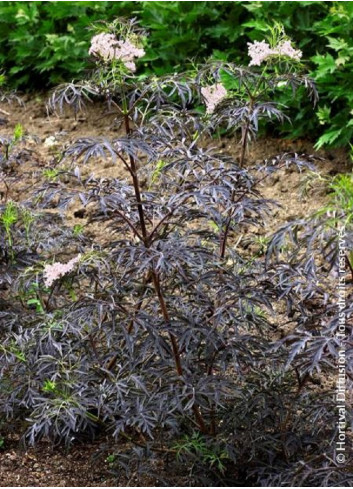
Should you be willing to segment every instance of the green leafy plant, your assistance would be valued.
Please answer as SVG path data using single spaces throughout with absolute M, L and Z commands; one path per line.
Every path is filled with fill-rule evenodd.
M 21 160 L 21 146 L 29 140 L 35 141 L 39 140 L 34 136 L 26 133 L 22 124 L 18 123 L 15 127 L 12 136 L 0 136 L 0 144 L 3 148 L 3 154 L 0 158 L 1 159 L 6 162 L 10 161 L 17 162 Z
M 185 457 L 190 460 L 190 457 L 194 458 L 198 461 L 210 468 L 217 470 L 221 473 L 223 473 L 226 467 L 225 462 L 229 460 L 229 456 L 225 450 L 217 452 L 215 451 L 215 447 L 209 442 L 206 439 L 203 435 L 197 432 L 195 432 L 190 435 L 187 435 L 182 438 L 172 447 L 175 451 L 177 460 L 182 463 Z
M 27 240 L 27 242 L 30 242 L 30 235 L 31 227 L 34 221 L 35 221 L 35 217 L 33 213 L 28 209 L 26 207 L 22 207 L 21 210 L 21 219 L 24 227 Z
M 340 174 L 334 177 L 330 185 L 330 189 L 332 190 L 331 196 L 331 206 L 334 206 L 337 212 L 343 211 L 346 216 L 346 223 L 353 223 L 353 176 L 352 172 L 347 174 Z
M 106 461 L 109 465 L 110 465 L 114 463 L 116 459 L 116 455 L 115 454 L 111 454 L 107 456 Z
M 353 173 L 348 173 L 346 174 L 339 174 L 333 177 L 327 177 L 323 179 L 317 175 L 314 181 L 321 180 L 325 186 L 329 195 L 329 199 L 328 203 L 317 211 L 314 215 L 321 216 L 327 214 L 330 216 L 326 221 L 326 225 L 335 228 L 343 224 L 350 225 L 353 223 Z
M 353 228 L 353 173 L 347 174 L 340 174 L 332 178 L 328 186 L 330 191 L 328 204 L 318 211 L 317 215 L 320 219 L 324 218 L 324 225 L 331 229 L 337 229 L 344 225 L 347 230 Z M 353 280 L 353 247 L 349 241 L 345 254 L 346 264 Z
M 0 216 L 0 221 L 5 230 L 9 248 L 12 249 L 13 244 L 12 231 L 14 225 L 18 220 L 18 207 L 13 201 L 9 201 Z
M 14 129 L 13 136 L 13 143 L 15 144 L 23 138 L 24 134 L 24 129 L 22 125 L 23 124 L 17 123 Z
M 224 2 L 220 1 L 180 2 L 143 1 L 101 2 L 19 2 L 12 1 L 0 3 L 1 30 L 0 35 L 0 63 L 8 74 L 10 85 L 33 88 L 53 85 L 68 79 L 76 78 L 90 66 L 87 55 L 90 33 L 87 28 L 93 20 L 104 18 L 109 22 L 120 16 L 136 16 L 150 33 L 145 49 L 146 55 L 139 68 L 142 77 L 152 73 L 160 75 L 186 70 L 192 58 L 199 60 L 209 56 L 220 60 L 245 63 L 247 42 L 261 39 L 269 33 L 268 25 L 276 21 L 283 23 L 287 33 L 304 53 L 306 61 L 318 86 L 321 99 L 316 115 L 312 113 L 311 106 L 305 103 L 305 94 L 300 90 L 295 98 L 286 93 L 281 94 L 280 101 L 289 107 L 294 125 L 285 124 L 281 132 L 291 138 L 310 135 L 318 138 L 317 148 L 327 145 L 344 146 L 348 144 L 353 135 L 351 86 L 352 82 L 352 2 L 283 1 L 275 2 Z
M 58 177 L 60 172 L 56 169 L 50 168 L 46 169 L 45 168 L 42 172 L 43 176 L 50 181 L 54 182 L 55 181 L 56 181 Z
M 25 291 L 22 296 L 22 298 L 30 308 L 34 308 L 38 313 L 42 313 L 44 312 L 43 303 L 41 299 L 40 292 L 40 287 L 38 283 L 33 281 Z
M 319 52 L 311 58 L 316 66 L 312 73 L 316 81 L 321 95 L 321 99 L 317 114 L 318 119 L 323 126 L 324 132 L 317 141 L 316 148 L 320 148 L 325 145 L 338 146 L 345 146 L 353 139 L 353 94 L 351 88 L 353 84 L 353 6 L 352 2 L 333 2 L 327 16 L 314 24 L 315 31 L 322 37 L 325 48 L 324 52 Z
M 78 236 L 82 234 L 84 229 L 84 225 L 79 224 L 75 224 L 77 225 L 74 225 L 73 230 L 73 234 L 76 236 Z
M 13 240 L 14 228 L 16 224 L 23 226 L 28 244 L 30 241 L 30 235 L 31 227 L 35 219 L 34 214 L 28 208 L 19 205 L 13 201 L 8 201 L 3 210 L 0 214 L 0 223 L 4 228 L 7 239 L 8 246 L 12 253 L 13 244 Z
M 57 386 L 56 382 L 48 379 L 47 378 L 44 382 L 42 389 L 45 392 L 54 392 L 57 390 Z

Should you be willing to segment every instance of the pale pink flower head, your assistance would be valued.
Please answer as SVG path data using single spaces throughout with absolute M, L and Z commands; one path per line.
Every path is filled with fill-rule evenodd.
M 75 267 L 75 266 L 79 261 L 81 257 L 81 253 L 75 257 L 65 264 L 58 262 L 50 265 L 46 265 L 43 273 L 45 286 L 50 287 L 53 283 L 55 281 L 71 272 Z
M 145 52 L 143 48 L 139 48 L 133 44 L 130 40 L 126 40 L 124 41 L 119 41 L 117 42 L 118 46 L 118 50 L 117 53 L 119 58 L 123 61 L 132 61 L 136 58 L 140 58 L 144 56 Z
M 133 60 L 143 57 L 145 53 L 144 49 L 138 47 L 129 40 L 118 40 L 114 34 L 102 33 L 95 36 L 91 39 L 91 46 L 89 50 L 89 54 L 102 59 L 105 61 L 119 60 L 123 62 L 126 68 L 130 71 L 136 71 L 136 66 Z
M 276 48 L 279 55 L 288 57 L 296 61 L 300 61 L 300 60 L 302 56 L 302 51 L 294 49 L 292 45 L 290 40 L 285 40 L 287 41 L 282 41 Z
M 206 106 L 206 113 L 209 114 L 213 113 L 215 108 L 227 95 L 227 91 L 224 86 L 220 82 L 210 86 L 202 87 L 201 89 L 201 93 L 205 100 Z
M 248 53 L 251 59 L 249 66 L 259 66 L 270 57 L 279 57 L 283 56 L 299 62 L 302 56 L 302 52 L 293 48 L 290 40 L 284 40 L 286 41 L 281 41 L 278 45 L 272 48 L 270 46 L 267 42 L 263 41 L 254 41 L 254 43 L 248 43 Z
M 91 40 L 91 46 L 89 50 L 89 54 L 103 59 L 108 61 L 113 59 L 116 57 L 117 39 L 114 34 L 105 33 L 101 33 L 94 36 Z
M 131 61 L 125 61 L 124 64 L 127 69 L 132 72 L 135 72 L 136 70 L 136 66 L 135 62 Z
M 249 66 L 260 66 L 262 62 L 276 53 L 274 51 L 267 42 L 263 41 L 259 42 L 260 41 L 254 41 L 254 43 L 248 43 L 248 53 L 251 59 Z

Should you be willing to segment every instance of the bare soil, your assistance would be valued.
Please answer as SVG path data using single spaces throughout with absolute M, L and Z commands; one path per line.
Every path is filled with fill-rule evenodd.
M 34 448 L 23 448 L 18 437 L 13 437 L 5 439 L 5 447 L 0 453 L 0 487 L 43 487 L 47 486 L 64 487 L 68 486 L 79 487 L 99 487 L 118 486 L 116 478 L 111 472 L 105 458 L 101 455 L 97 460 L 97 454 L 101 451 L 102 440 L 94 443 L 84 443 L 83 445 L 73 446 L 68 452 L 62 447 L 53 448 L 49 443 L 41 442 Z M 125 486 L 126 480 L 120 485 Z
M 75 120 L 73 113 L 69 111 L 63 114 L 48 116 L 46 108 L 47 95 L 41 94 L 27 101 L 23 108 L 15 104 L 9 106 L 0 105 L 4 109 L 10 113 L 7 123 L 0 127 L 1 136 L 11 136 L 16 125 L 20 123 L 28 134 L 38 139 L 26 141 L 27 161 L 14 169 L 12 181 L 10 176 L 11 192 L 6 197 L 18 201 L 23 200 L 33 186 L 41 180 L 43 169 L 55 166 L 59 153 L 79 137 L 118 137 L 119 130 L 114 121 L 114 116 L 105 116 L 105 107 L 98 105 L 87 105 L 85 114 L 79 114 Z M 287 221 L 309 215 L 322 206 L 327 200 L 326 190 L 319 187 L 310 189 L 310 195 L 302 195 L 301 190 L 306 175 L 305 171 L 300 173 L 292 167 L 278 172 L 272 177 L 267 179 L 260 189 L 264 197 L 275 200 L 280 206 L 272 215 L 273 222 L 268 222 L 267 233 Z M 317 163 L 317 170 L 322 176 L 346 172 L 353 168 L 346 151 L 341 149 L 325 151 L 314 151 L 313 144 L 306 140 L 293 140 L 266 138 L 254 142 L 246 158 L 250 164 L 261 163 L 264 159 L 286 152 L 292 152 L 318 155 L 323 159 Z M 82 175 L 94 174 L 95 177 L 127 177 L 127 171 L 121 166 L 108 161 L 93 161 L 81 168 Z M 211 140 L 209 144 L 237 158 L 240 153 L 239 143 L 233 138 L 224 138 L 220 140 Z M 88 225 L 86 231 L 94 233 L 99 231 L 94 224 L 88 224 L 88 218 L 75 218 L 76 211 L 82 206 L 78 203 L 69 209 L 66 216 L 68 224 L 74 226 L 75 224 Z M 0 195 L 5 192 L 4 183 L 0 180 Z
M 0 487 L 41 487 L 50 486 L 63 487 L 67 486 L 84 487 L 137 485 L 137 480 L 118 479 L 112 474 L 106 458 L 109 454 L 114 452 L 114 444 L 109 445 L 106 439 L 74 445 L 68 452 L 62 447 L 53 448 L 49 443 L 43 441 L 35 448 L 23 449 L 18 435 L 5 435 L 4 446 L 0 450 Z M 104 109 L 99 106 L 89 106 L 86 114 L 79 116 L 76 121 L 72 114 L 48 117 L 45 107 L 46 98 L 45 94 L 38 94 L 35 99 L 26 101 L 25 107 L 2 105 L 0 107 L 9 112 L 8 121 L 3 121 L 0 130 L 2 136 L 11 135 L 16 124 L 21 123 L 28 134 L 36 135 L 38 142 L 29 141 L 26 146 L 28 153 L 26 162 L 12 169 L 10 173 L 11 186 L 8 191 L 0 180 L 0 199 L 8 192 L 7 197 L 19 201 L 24 200 L 33 186 L 40 180 L 42 171 L 54 164 L 58 151 L 77 138 L 84 137 L 117 135 L 118 128 L 114 127 L 114 118 L 103 118 Z M 287 169 L 266 180 L 261 190 L 265 197 L 276 200 L 281 206 L 273 213 L 263 234 L 268 234 L 284 222 L 309 215 L 323 205 L 327 199 L 327 191 L 319 187 L 311 189 L 307 195 L 303 196 L 300 191 L 305 175 L 291 169 Z M 292 141 L 268 138 L 254 142 L 246 160 L 253 163 L 283 152 L 291 152 L 315 154 L 312 144 L 307 140 Z M 351 170 L 352 166 L 346 153 L 342 150 L 321 151 L 317 154 L 324 159 L 319 162 L 317 170 L 323 175 L 340 173 Z M 93 172 L 97 176 L 116 177 L 124 175 L 124 169 L 104 162 L 90 164 L 83 172 Z M 233 139 L 212 140 L 212 145 L 227 153 L 239 156 L 239 144 Z M 67 217 L 71 226 L 79 223 L 85 225 L 87 220 L 74 216 L 79 206 L 69 209 Z M 104 233 L 92 224 L 87 224 L 88 230 L 102 240 Z M 145 480 L 143 485 L 158 485 L 157 481 Z M 58 144 L 48 145 L 53 135 Z

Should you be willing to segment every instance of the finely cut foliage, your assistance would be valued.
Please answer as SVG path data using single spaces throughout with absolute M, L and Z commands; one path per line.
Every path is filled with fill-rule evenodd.
M 252 251 L 246 244 L 266 225 L 276 203 L 261 196 L 261 183 L 275 172 L 292 165 L 300 171 L 314 170 L 315 156 L 298 154 L 274 155 L 257 168 L 247 158 L 247 145 L 257 134 L 261 120 L 279 124 L 287 117 L 273 100 L 279 81 L 294 89 L 303 84 L 315 102 L 315 85 L 300 69 L 287 62 L 274 66 L 272 58 L 266 73 L 215 61 L 186 74 L 138 80 L 119 63 L 98 62 L 90 80 L 57 88 L 49 99 L 50 110 L 62 111 L 65 105 L 81 111 L 84 101 L 101 97 L 115 113 L 120 129 L 115 138 L 81 138 L 67 148 L 55 174 L 37 186 L 21 207 L 9 202 L 1 207 L 1 286 L 6 290 L 0 314 L 2 342 L 0 349 L 0 412 L 9 419 L 26 419 L 25 443 L 33 444 L 44 437 L 70 445 L 103 432 L 120 441 L 115 470 L 153 475 L 153 458 L 163 462 L 166 470 L 157 475 L 164 484 L 173 484 L 167 474 L 188 471 L 190 485 L 351 486 L 353 482 L 350 447 L 345 465 L 334 462 L 334 443 L 338 431 L 331 386 L 323 381 L 334 377 L 340 348 L 345 347 L 347 362 L 347 393 L 351 393 L 353 373 L 351 307 L 347 301 L 347 336 L 339 342 L 335 336 L 339 323 L 336 295 L 326 271 L 325 256 L 333 270 L 337 267 L 337 236 L 324 215 L 299 222 L 291 222 L 273 234 L 265 254 Z M 67 227 L 63 213 L 48 213 L 48 208 L 63 210 L 74 201 L 79 202 L 91 221 L 99 223 L 105 235 L 102 241 Z M 238 160 L 205 145 L 205 136 L 226 128 L 241 138 Z M 80 167 L 91 160 L 99 162 L 106 158 L 125 169 L 125 179 L 81 177 Z M 228 95 L 209 113 L 202 109 L 204 88 L 224 81 Z M 124 32 L 133 32 L 142 43 L 141 32 L 128 22 L 99 26 L 123 41 Z M 75 265 L 49 282 L 47 272 L 54 261 Z M 352 221 L 346 222 L 347 244 L 352 241 Z M 351 422 L 351 410 L 347 404 L 347 422 Z

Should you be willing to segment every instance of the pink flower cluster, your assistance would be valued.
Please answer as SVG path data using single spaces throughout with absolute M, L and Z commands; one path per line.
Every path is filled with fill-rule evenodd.
M 64 264 L 57 262 L 51 265 L 46 265 L 43 273 L 45 286 L 50 287 L 54 281 L 66 275 L 71 272 L 74 268 L 76 264 L 81 258 L 81 254 L 80 254 L 68 262 L 69 263 Z
M 302 51 L 292 48 L 291 41 L 287 40 L 279 43 L 276 47 L 272 48 L 270 46 L 267 42 L 263 41 L 254 41 L 254 43 L 248 43 L 248 53 L 251 59 L 249 66 L 260 66 L 262 63 L 264 61 L 270 57 L 275 56 L 284 56 L 292 59 L 298 62 L 302 56 Z
M 128 40 L 124 41 L 118 41 L 119 50 L 118 51 L 118 58 L 122 60 L 125 64 L 126 68 L 133 72 L 136 71 L 136 66 L 133 59 L 142 57 L 145 55 L 145 51 L 141 48 L 136 47 L 135 45 Z
M 206 113 L 211 114 L 214 110 L 217 104 L 218 104 L 227 96 L 227 92 L 225 88 L 222 84 L 218 83 L 210 86 L 202 87 L 201 92 L 205 100 L 206 106 Z
M 114 34 L 102 33 L 95 36 L 91 39 L 91 46 L 89 50 L 89 54 L 103 59 L 106 61 L 110 61 L 114 59 L 121 60 L 129 71 L 136 71 L 136 66 L 133 59 L 143 57 L 145 53 L 144 49 L 136 47 L 130 40 L 118 41 Z

